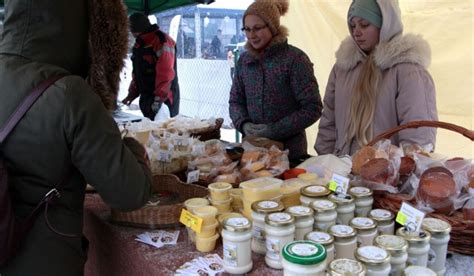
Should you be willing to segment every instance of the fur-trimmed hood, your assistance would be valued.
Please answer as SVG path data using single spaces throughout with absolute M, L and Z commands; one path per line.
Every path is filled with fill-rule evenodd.
M 376 65 L 383 70 L 390 68 L 397 64 L 404 63 L 414 63 L 420 65 L 426 69 L 430 65 L 431 59 L 431 50 L 428 42 L 419 35 L 410 34 L 402 35 L 401 34 L 394 37 L 390 40 L 386 42 L 380 42 L 374 50 L 374 60 Z M 336 53 L 336 66 L 346 70 L 352 69 L 360 62 L 367 58 L 359 49 L 351 36 L 348 36 L 341 44 Z
M 268 45 L 262 50 L 258 50 L 256 49 L 247 41 L 245 45 L 246 50 L 255 58 L 257 59 L 261 57 L 265 51 L 273 46 L 284 42 L 287 41 L 287 40 L 289 33 L 288 29 L 285 26 L 281 25 L 278 29 L 278 34 L 274 36 Z

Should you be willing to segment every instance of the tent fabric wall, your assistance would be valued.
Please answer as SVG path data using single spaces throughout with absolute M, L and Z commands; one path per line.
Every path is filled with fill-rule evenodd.
M 473 56 L 473 18 L 474 0 L 399 0 L 404 26 L 404 33 L 411 33 L 420 34 L 429 42 L 432 52 L 432 62 L 428 69 L 434 79 L 437 91 L 437 105 L 440 121 L 450 122 L 470 129 L 474 129 Z M 289 13 L 281 19 L 283 24 L 287 26 L 290 31 L 289 42 L 305 51 L 310 57 L 313 63 L 321 94 L 323 96 L 330 71 L 335 61 L 335 52 L 338 48 L 341 41 L 349 34 L 346 21 L 347 11 L 351 0 L 291 0 Z M 474 143 L 461 135 L 450 131 L 438 129 L 436 153 L 450 157 L 459 156 L 467 158 L 474 158 Z M 311 154 L 315 154 L 313 146 L 318 130 L 317 123 L 307 129 L 309 150 Z

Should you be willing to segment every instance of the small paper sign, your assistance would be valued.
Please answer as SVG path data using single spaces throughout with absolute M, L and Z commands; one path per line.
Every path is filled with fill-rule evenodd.
M 349 178 L 344 177 L 339 175 L 335 173 L 334 172 L 331 180 L 329 183 L 329 188 L 330 190 L 335 192 L 338 194 L 346 194 L 349 187 Z
M 182 209 L 182 210 L 179 221 L 186 226 L 190 228 L 194 231 L 198 233 L 202 232 L 201 231 L 203 219 L 190 213 L 190 212 L 184 209 Z
M 194 171 L 189 171 L 187 174 L 187 184 L 189 184 L 197 182 L 199 179 L 200 171 L 198 170 L 192 170 Z
M 403 202 L 399 211 L 397 214 L 396 221 L 397 222 L 404 226 L 409 232 L 415 232 L 419 231 L 424 217 L 425 213 L 415 208 L 409 204 L 405 202 Z
M 157 154 L 157 160 L 163 162 L 171 162 L 171 158 L 172 154 L 171 151 L 158 151 Z

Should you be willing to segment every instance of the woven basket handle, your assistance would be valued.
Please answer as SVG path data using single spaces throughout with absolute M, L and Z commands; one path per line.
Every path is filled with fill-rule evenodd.
M 468 138 L 472 141 L 474 140 L 474 131 L 466 129 L 466 128 L 449 123 L 438 121 L 426 121 L 420 120 L 422 121 L 413 121 L 399 126 L 391 129 L 376 136 L 372 141 L 368 143 L 368 146 L 372 146 L 382 139 L 388 139 L 396 133 L 403 129 L 423 127 L 434 127 L 441 128 L 457 132 Z

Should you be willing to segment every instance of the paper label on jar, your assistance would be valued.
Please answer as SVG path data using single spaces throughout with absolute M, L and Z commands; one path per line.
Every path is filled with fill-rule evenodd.
M 239 217 L 233 217 L 235 218 L 231 218 L 226 221 L 226 224 L 232 226 L 246 226 L 250 224 L 249 220 L 247 218 Z
M 291 213 L 293 213 L 297 215 L 306 215 L 311 214 L 311 209 L 309 207 L 303 206 L 293 206 L 287 209 L 287 211 Z
M 325 223 L 317 222 L 315 219 L 315 222 L 313 226 L 314 228 L 314 230 L 323 231 L 328 231 L 328 229 L 331 225 L 327 224 L 329 223 Z
M 307 236 L 308 239 L 318 243 L 320 242 L 324 242 L 330 240 L 331 236 L 327 233 L 323 232 L 310 232 Z
M 306 191 L 313 193 L 321 193 L 327 191 L 327 188 L 322 186 L 310 186 L 306 188 Z
M 313 206 L 316 208 L 325 209 L 332 208 L 334 207 L 334 203 L 330 201 L 326 200 L 317 200 L 313 202 Z
M 366 194 L 370 192 L 370 189 L 369 189 L 365 187 L 354 187 L 350 189 L 350 192 L 354 194 Z
M 388 257 L 388 253 L 384 249 L 374 246 L 364 246 L 357 249 L 359 254 L 363 257 L 368 259 L 378 261 L 383 260 Z
M 425 213 L 404 202 L 403 202 L 398 213 L 397 212 L 396 222 L 400 223 L 402 225 L 406 228 L 408 232 L 415 232 L 419 231 L 424 217 Z
M 332 192 L 333 191 L 338 194 L 346 194 L 349 186 L 349 178 L 344 177 L 335 173 L 333 173 L 332 178 L 329 183 L 329 188 Z
M 436 253 L 431 247 L 428 253 L 428 265 L 433 265 L 436 261 Z
M 263 201 L 258 203 L 258 206 L 265 209 L 269 209 L 278 207 L 278 203 L 274 201 Z
M 351 222 L 356 226 L 361 227 L 365 227 L 374 225 L 374 223 L 372 219 L 363 217 L 357 217 L 353 219 L 352 220 Z
M 391 217 L 391 212 L 387 210 L 381 209 L 374 209 L 370 211 L 370 213 L 373 217 L 380 218 L 387 218 Z
M 187 174 L 187 182 L 185 183 L 189 184 L 197 182 L 199 180 L 200 170 L 192 170 L 194 171 L 189 171 Z
M 282 222 L 289 221 L 291 219 L 291 215 L 286 213 L 273 213 L 269 215 L 268 215 L 270 220 L 277 222 Z
M 254 224 L 253 227 L 252 233 L 252 237 L 258 242 L 262 243 L 265 242 L 264 233 L 264 229 Z
M 307 243 L 298 243 L 293 245 L 289 248 L 289 252 L 299 256 L 310 256 L 314 255 L 318 253 L 318 249 L 315 245 Z
M 265 242 L 266 244 L 266 250 L 267 248 L 266 257 L 267 257 L 274 260 L 280 260 L 280 240 L 275 238 L 271 238 L 267 237 Z
M 228 266 L 237 267 L 238 263 L 238 253 L 237 249 L 238 249 L 237 245 L 232 243 L 226 242 L 224 242 L 223 245 L 223 250 L 224 264 Z
M 349 226 L 340 224 L 342 225 L 335 225 L 331 227 L 331 229 L 334 233 L 339 234 L 348 234 L 354 232 L 353 228 Z

